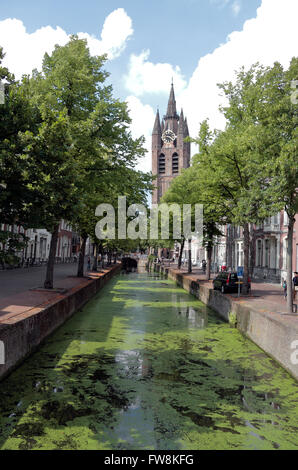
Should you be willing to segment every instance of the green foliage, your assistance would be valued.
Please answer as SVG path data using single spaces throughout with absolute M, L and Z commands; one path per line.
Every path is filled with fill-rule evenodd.
M 0 232 L 0 265 L 14 265 L 19 264 L 20 260 L 16 253 L 20 252 L 25 246 L 28 239 L 24 234 L 20 233 L 12 233 L 4 230 Z
M 61 219 L 67 220 L 85 237 L 94 237 L 95 219 L 95 209 L 102 201 L 116 205 L 118 195 L 126 195 L 129 203 L 147 203 L 147 193 L 151 188 L 152 176 L 133 169 L 138 159 L 144 155 L 144 138 L 133 139 L 129 130 L 130 120 L 126 104 L 112 97 L 112 87 L 105 84 L 108 74 L 103 68 L 106 56 L 91 57 L 86 41 L 73 36 L 65 46 L 56 46 L 51 55 L 45 54 L 41 73 L 33 70 L 32 77 L 24 77 L 20 83 L 1 65 L 3 54 L 0 49 L 0 79 L 5 78 L 9 84 L 9 92 L 4 106 L 0 107 L 0 189 L 1 223 L 20 224 L 25 227 L 44 227 L 52 233 Z M 51 256 L 56 255 L 53 248 Z
M 230 325 L 234 327 L 238 326 L 237 325 L 237 314 L 234 312 L 229 312 L 228 316 L 229 322 Z

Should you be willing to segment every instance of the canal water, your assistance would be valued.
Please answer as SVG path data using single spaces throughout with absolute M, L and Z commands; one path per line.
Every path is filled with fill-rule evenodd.
M 210 310 L 172 282 L 152 274 L 133 273 L 126 275 L 118 275 L 91 301 L 46 341 L 42 347 L 18 369 L 0 384 L 0 449 L 97 449 L 128 450 L 151 449 L 160 450 L 231 449 L 298 449 L 298 410 L 297 383 L 280 367 L 234 328 L 223 322 Z

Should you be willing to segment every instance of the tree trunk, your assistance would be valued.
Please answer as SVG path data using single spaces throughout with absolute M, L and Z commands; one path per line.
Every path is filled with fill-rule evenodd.
M 58 239 L 59 225 L 58 223 L 54 228 L 52 235 L 50 249 L 48 263 L 47 262 L 46 278 L 44 284 L 44 288 L 47 289 L 53 289 L 53 288 L 54 267 L 56 252 Z
M 189 239 L 188 242 L 188 273 L 192 273 L 192 267 L 191 250 L 191 241 L 193 240 Z
M 206 280 L 210 280 L 211 276 L 211 269 L 212 251 L 212 243 L 208 242 L 207 249 L 207 259 L 206 276 Z
M 103 247 L 101 247 L 101 263 L 102 267 L 101 265 L 102 269 L 103 269 L 105 265 L 104 259 L 104 255 L 105 255 Z
M 37 236 L 36 234 L 34 241 L 34 264 L 36 259 L 37 245 Z
M 183 237 L 181 244 L 179 255 L 178 262 L 178 269 L 181 269 L 182 257 L 185 241 L 185 240 Z
M 288 233 L 287 256 L 287 313 L 289 314 L 293 313 L 293 290 L 292 273 L 293 265 L 292 267 L 293 243 L 293 231 L 295 220 L 295 218 L 289 216 L 288 229 Z
M 104 259 L 103 261 L 104 252 L 102 244 L 100 242 L 99 247 L 99 252 L 101 256 L 101 265 L 100 267 L 101 269 L 104 268 Z
M 255 250 L 256 244 L 256 238 L 253 236 L 252 235 L 250 242 L 250 254 L 249 273 L 249 277 L 252 279 L 254 272 L 255 265 L 256 261 L 256 248 Z
M 86 247 L 87 235 L 83 235 L 82 238 L 81 249 L 80 249 L 78 266 L 77 277 L 84 277 L 84 269 L 85 251 Z
M 95 244 L 94 247 L 94 257 L 93 262 L 92 271 L 97 271 L 98 263 L 98 244 Z
M 249 252 L 250 240 L 249 229 L 249 225 L 250 224 L 246 223 L 243 226 L 244 246 L 244 273 L 242 289 L 242 294 L 246 295 L 249 291 L 249 285 L 248 281 L 249 275 Z

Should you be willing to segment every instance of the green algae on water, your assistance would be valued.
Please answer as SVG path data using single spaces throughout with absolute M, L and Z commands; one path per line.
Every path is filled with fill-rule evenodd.
M 280 367 L 256 346 L 228 324 L 223 322 L 209 309 L 171 281 L 147 274 L 118 275 L 90 302 L 46 341 L 40 349 L 0 385 L 0 449 L 106 449 L 121 450 L 144 449 L 166 450 L 225 449 L 297 449 L 297 424 L 298 420 L 297 383 Z

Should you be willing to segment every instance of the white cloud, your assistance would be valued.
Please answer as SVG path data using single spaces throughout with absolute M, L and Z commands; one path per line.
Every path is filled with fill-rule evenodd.
M 128 74 L 124 77 L 126 88 L 137 96 L 141 96 L 146 93 L 161 93 L 159 92 L 169 93 L 169 85 L 172 79 L 174 80 L 176 93 L 182 92 L 187 83 L 183 76 L 179 67 L 166 63 L 153 63 L 148 60 L 151 51 L 147 50 L 138 55 L 132 54 L 130 58 Z
M 142 135 L 144 135 L 146 142 L 145 146 L 147 153 L 145 157 L 140 160 L 137 166 L 137 169 L 142 171 L 147 172 L 151 171 L 152 167 L 151 162 L 151 136 L 155 118 L 155 114 L 151 106 L 146 104 L 142 103 L 139 98 L 131 95 L 127 97 L 125 101 L 127 102 L 130 116 L 132 120 L 131 129 L 132 134 L 133 138 L 138 138 Z
M 201 58 L 190 80 L 187 88 L 177 98 L 182 104 L 188 119 L 191 135 L 196 136 L 199 129 L 199 123 L 209 116 L 211 128 L 224 128 L 225 120 L 218 110 L 219 105 L 224 103 L 216 84 L 234 79 L 234 72 L 244 65 L 246 69 L 257 61 L 264 65 L 272 66 L 275 61 L 279 61 L 284 67 L 288 67 L 290 61 L 293 56 L 297 56 L 298 32 L 297 24 L 298 10 L 298 0 L 262 0 L 261 6 L 257 11 L 256 17 L 245 22 L 241 31 L 232 32 L 228 37 L 226 42 L 211 53 Z
M 30 74 L 34 68 L 41 69 L 43 56 L 46 52 L 51 54 L 56 44 L 63 46 L 68 42 L 69 37 L 65 31 L 59 27 L 55 29 L 50 26 L 46 26 L 37 30 L 32 33 L 28 33 L 25 26 L 21 20 L 9 18 L 0 22 L 0 44 L 3 48 L 6 55 L 3 64 L 19 78 L 24 74 Z M 119 56 L 125 48 L 127 41 L 133 33 L 131 18 L 126 13 L 122 7 L 110 13 L 105 20 L 101 34 L 101 40 L 86 33 L 78 33 L 79 37 L 86 39 L 92 55 L 100 55 L 106 52 L 111 60 Z
M 55 29 L 49 26 L 43 27 L 30 34 L 27 32 L 23 22 L 17 19 L 7 19 L 0 22 L 0 44 L 3 48 L 6 55 L 4 59 L 3 64 L 8 67 L 11 72 L 15 74 L 18 79 L 24 74 L 30 74 L 34 68 L 41 69 L 43 56 L 46 52 L 51 53 L 54 48 L 55 44 L 65 45 L 68 40 L 68 35 L 59 26 Z
M 211 53 L 201 58 L 187 86 L 179 68 L 180 83 L 174 76 L 176 98 L 178 103 L 182 105 L 189 124 L 190 133 L 193 137 L 197 136 L 200 122 L 208 118 L 212 128 L 224 129 L 225 119 L 219 111 L 218 106 L 225 103 L 217 84 L 234 79 L 236 70 L 243 66 L 247 69 L 254 63 L 259 62 L 266 66 L 271 66 L 278 60 L 284 67 L 288 67 L 292 57 L 297 56 L 298 30 L 296 23 L 298 15 L 298 0 L 262 0 L 262 4 L 257 11 L 256 17 L 245 22 L 241 31 L 232 32 L 227 38 L 226 42 L 218 47 Z M 126 79 L 127 85 L 135 95 L 139 97 L 147 92 L 160 91 L 169 94 L 169 85 L 174 68 L 171 64 L 154 64 L 148 61 L 149 55 L 147 51 L 139 56 L 133 56 L 130 65 L 130 71 Z M 132 116 L 137 136 L 145 134 L 149 153 L 145 163 L 145 169 L 149 168 L 151 136 L 155 115 L 152 109 L 147 113 L 143 110 L 148 109 L 138 98 L 131 96 L 129 99 L 133 106 Z M 193 152 L 197 150 L 192 146 Z
M 240 0 L 235 0 L 232 4 L 231 6 L 233 14 L 237 17 L 241 9 L 241 5 Z
M 78 33 L 79 37 L 86 38 L 92 55 L 99 55 L 107 52 L 109 60 L 117 57 L 122 53 L 126 46 L 127 40 L 133 35 L 132 21 L 123 8 L 119 8 L 110 13 L 105 20 L 101 34 L 101 40 L 99 40 L 95 37 L 91 36 L 87 33 Z

